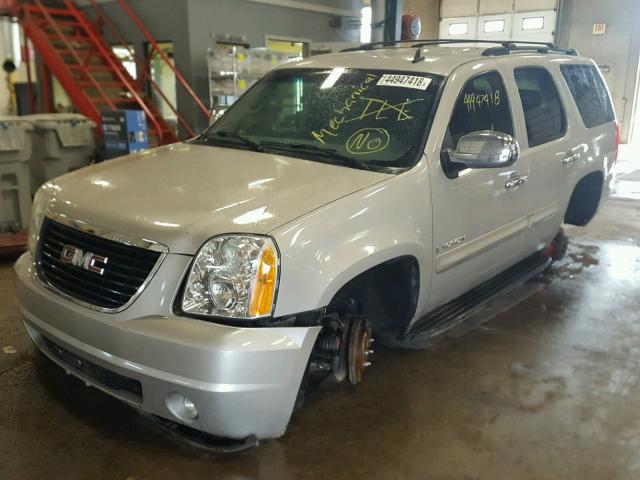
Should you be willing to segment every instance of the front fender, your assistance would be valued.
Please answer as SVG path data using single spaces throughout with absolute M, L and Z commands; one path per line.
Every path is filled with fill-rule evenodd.
M 414 169 L 367 188 L 351 194 L 299 218 L 271 232 L 277 243 L 281 253 L 281 273 L 275 315 L 280 317 L 325 307 L 342 286 L 361 273 L 386 261 L 402 256 L 414 256 L 420 265 L 420 290 L 417 315 L 430 289 L 431 275 L 429 256 L 432 251 L 431 209 L 428 179 L 423 165 L 418 164 Z

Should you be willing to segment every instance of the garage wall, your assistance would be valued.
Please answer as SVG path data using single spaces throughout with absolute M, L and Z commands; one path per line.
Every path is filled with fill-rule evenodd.
M 548 10 L 554 10 L 557 6 L 558 0 L 442 0 L 440 10 L 440 18 L 458 17 L 462 17 L 478 15 L 499 14 L 503 13 Z
M 561 7 L 557 40 L 561 46 L 576 48 L 581 54 L 592 58 L 605 70 L 603 74 L 612 93 L 618 119 L 622 121 L 622 141 L 627 142 L 630 138 L 630 128 L 637 88 L 638 62 L 640 55 L 640 2 L 636 0 L 618 0 L 611 2 L 600 0 L 563 0 Z M 602 35 L 593 35 L 593 23 L 606 23 L 606 33 Z
M 437 38 L 438 34 L 439 12 L 439 8 L 440 0 L 404 0 L 403 5 L 403 10 L 404 14 L 411 14 L 419 16 L 421 18 L 422 30 L 420 38 Z
M 207 71 L 207 48 L 213 45 L 212 34 L 218 33 L 246 35 L 251 46 L 258 47 L 265 45 L 265 35 L 310 39 L 317 42 L 340 41 L 358 41 L 360 30 L 343 27 L 332 27 L 331 22 L 335 15 L 325 12 L 353 12 L 359 16 L 362 0 L 173 0 L 169 1 L 149 0 L 128 0 L 130 5 L 157 40 L 173 42 L 176 64 L 206 106 L 209 102 Z M 120 6 L 112 2 L 103 2 L 102 7 L 126 39 L 134 44 L 137 53 L 144 51 L 145 40 L 129 19 L 123 14 Z M 206 121 L 193 102 L 182 90 L 178 88 L 178 107 L 189 123 L 196 126 L 196 131 L 206 127 Z
M 205 103 L 209 102 L 207 71 L 207 48 L 212 45 L 211 35 L 218 33 L 246 35 L 252 47 L 265 46 L 265 35 L 307 39 L 317 42 L 335 41 L 340 42 L 359 41 L 359 30 L 331 26 L 332 15 L 325 13 L 253 2 L 245 0 L 189 0 L 189 36 L 191 60 L 190 67 L 190 82 Z M 359 16 L 360 2 L 332 0 L 333 1 L 314 2 L 315 6 L 322 5 L 352 11 Z
M 442 0 L 440 11 L 441 21 L 439 27 L 439 38 L 448 38 L 490 41 L 500 40 L 550 42 L 555 40 L 557 9 L 558 0 L 478 0 L 474 1 L 452 0 Z

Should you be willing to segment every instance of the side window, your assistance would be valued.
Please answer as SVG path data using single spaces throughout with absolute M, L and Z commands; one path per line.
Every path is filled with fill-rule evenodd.
M 463 136 L 474 131 L 491 130 L 513 135 L 513 127 L 507 94 L 502 80 L 498 72 L 488 72 L 472 78 L 466 83 L 457 100 L 448 128 L 445 148 L 455 148 L 459 139 Z
M 514 73 L 516 82 L 523 107 L 528 138 L 529 146 L 533 147 L 562 137 L 566 130 L 566 118 L 555 83 L 550 74 L 546 69 L 539 67 L 525 67 L 515 69 Z
M 593 127 L 614 121 L 615 117 L 608 93 L 601 77 L 595 66 L 591 65 L 562 65 L 561 70 L 577 106 L 586 128 Z

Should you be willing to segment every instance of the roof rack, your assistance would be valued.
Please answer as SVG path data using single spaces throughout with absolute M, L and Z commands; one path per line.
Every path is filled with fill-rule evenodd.
M 352 47 L 341 50 L 343 52 L 364 51 L 390 47 L 405 43 L 409 43 L 411 48 L 417 48 L 414 64 L 421 57 L 420 48 L 426 46 L 454 44 L 493 44 L 498 46 L 486 48 L 481 54 L 488 56 L 508 55 L 515 51 L 534 51 L 540 53 L 561 53 L 571 55 L 578 55 L 577 51 L 573 49 L 563 49 L 550 42 L 521 41 L 499 40 L 454 39 L 419 39 L 417 40 L 407 40 L 385 41 L 374 42 L 363 44 L 357 47 Z
M 492 47 L 485 49 L 481 54 L 485 56 L 493 56 L 508 55 L 513 52 L 524 51 L 531 51 L 544 54 L 551 53 L 556 53 L 578 56 L 578 51 L 574 49 L 565 49 L 557 47 L 554 43 L 540 44 L 532 42 L 511 42 L 497 47 Z M 524 44 L 522 45 L 516 45 L 518 44 Z

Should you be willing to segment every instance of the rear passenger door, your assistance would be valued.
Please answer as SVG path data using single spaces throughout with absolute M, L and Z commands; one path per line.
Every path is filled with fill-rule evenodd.
M 553 239 L 562 224 L 565 209 L 564 200 L 564 193 L 569 187 L 573 166 L 580 155 L 579 146 L 568 134 L 566 109 L 558 87 L 559 78 L 542 66 L 525 66 L 514 68 L 512 81 L 518 94 L 514 101 L 522 112 L 525 130 L 520 137 L 521 158 L 529 163 L 529 188 L 527 194 L 529 208 L 528 217 L 528 226 L 524 239 L 525 253 L 529 254 L 541 249 Z

